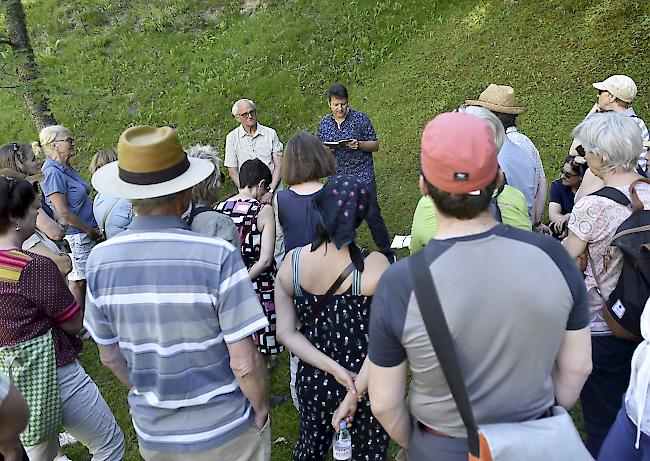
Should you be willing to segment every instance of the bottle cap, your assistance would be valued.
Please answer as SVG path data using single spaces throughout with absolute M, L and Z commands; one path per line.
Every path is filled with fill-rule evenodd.
M 345 419 L 341 419 L 343 420 L 340 420 L 339 424 L 339 428 L 341 429 L 345 429 L 347 425 L 347 421 L 346 423 Z

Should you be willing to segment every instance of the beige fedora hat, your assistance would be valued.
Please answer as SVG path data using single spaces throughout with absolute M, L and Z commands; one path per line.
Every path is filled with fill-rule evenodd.
M 510 114 L 518 114 L 523 113 L 526 109 L 523 107 L 519 107 L 515 106 L 515 91 L 511 86 L 491 84 L 480 95 L 478 100 L 466 100 L 467 105 L 481 106 L 492 111 Z
M 181 147 L 176 131 L 169 127 L 134 126 L 125 130 L 119 138 L 118 147 L 118 160 L 108 164 L 97 170 L 92 177 L 92 185 L 98 191 L 114 198 L 135 199 L 144 199 L 164 196 L 185 190 L 199 183 L 210 175 L 214 170 L 214 164 L 208 160 L 189 158 Z

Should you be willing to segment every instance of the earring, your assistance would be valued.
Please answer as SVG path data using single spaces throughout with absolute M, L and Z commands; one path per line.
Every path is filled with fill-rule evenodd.
M 16 231 L 20 231 L 21 229 L 20 225 L 17 223 L 15 229 Z

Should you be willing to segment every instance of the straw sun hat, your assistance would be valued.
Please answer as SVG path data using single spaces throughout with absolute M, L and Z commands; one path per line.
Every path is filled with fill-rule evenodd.
M 98 191 L 114 198 L 135 199 L 155 198 L 186 190 L 206 179 L 214 170 L 214 164 L 207 160 L 188 157 L 181 147 L 176 131 L 169 127 L 134 126 L 125 130 L 119 138 L 118 147 L 118 160 L 108 164 L 97 170 L 92 177 L 92 185 Z
M 466 104 L 476 106 L 481 106 L 491 111 L 509 114 L 518 114 L 522 113 L 527 109 L 515 105 L 515 91 L 511 86 L 491 84 L 480 95 L 478 100 L 466 100 Z

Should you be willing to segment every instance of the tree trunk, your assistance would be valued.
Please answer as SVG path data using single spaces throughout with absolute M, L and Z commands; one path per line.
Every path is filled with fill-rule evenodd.
M 23 95 L 27 109 L 39 131 L 46 126 L 58 124 L 49 107 L 49 102 L 42 88 L 37 81 L 39 73 L 27 31 L 24 9 L 20 0 L 1 0 L 6 5 L 5 16 L 7 30 L 14 55 L 17 59 L 16 71 L 22 86 Z

